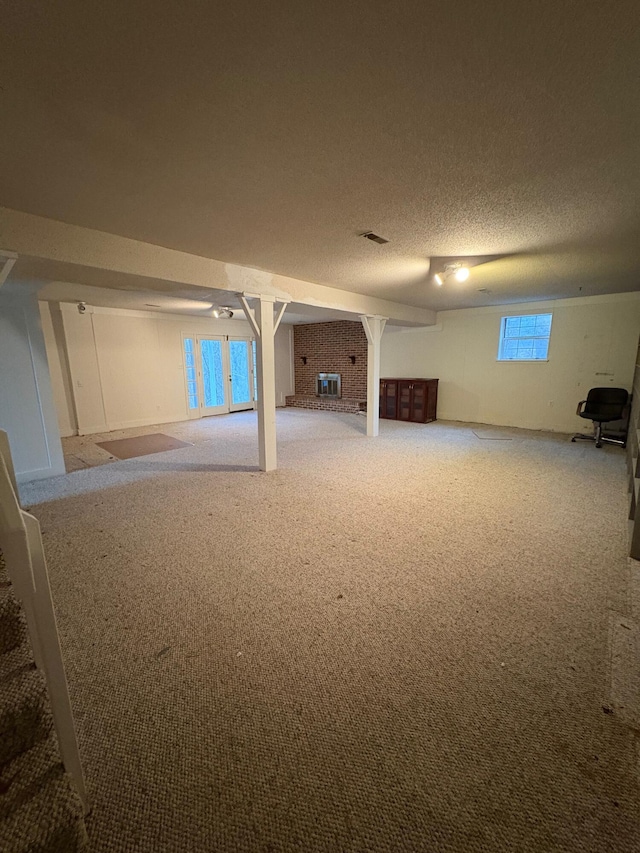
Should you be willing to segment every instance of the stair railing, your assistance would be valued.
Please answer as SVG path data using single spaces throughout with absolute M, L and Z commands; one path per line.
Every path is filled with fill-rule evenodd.
M 24 609 L 36 665 L 44 674 L 63 763 L 74 783 L 86 813 L 88 809 L 88 802 L 68 688 L 60 644 L 39 523 L 35 517 L 22 510 L 18 501 L 7 434 L 0 430 L 0 544 L 14 592 Z

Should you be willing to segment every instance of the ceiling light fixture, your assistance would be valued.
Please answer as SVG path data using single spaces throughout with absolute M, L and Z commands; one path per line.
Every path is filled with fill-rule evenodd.
M 234 312 L 229 307 L 223 306 L 218 307 L 214 307 L 212 312 L 214 318 L 219 319 L 232 319 Z
M 466 281 L 469 277 L 470 273 L 469 268 L 465 265 L 461 263 L 451 263 L 445 265 L 443 271 L 434 275 L 434 281 L 438 286 L 442 286 L 446 280 L 453 276 L 454 276 L 457 281 L 462 282 Z

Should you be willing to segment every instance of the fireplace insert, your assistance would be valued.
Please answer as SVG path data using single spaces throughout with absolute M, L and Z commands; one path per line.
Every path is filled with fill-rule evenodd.
M 320 373 L 317 375 L 316 388 L 316 396 L 326 398 L 341 398 L 341 375 L 336 373 Z

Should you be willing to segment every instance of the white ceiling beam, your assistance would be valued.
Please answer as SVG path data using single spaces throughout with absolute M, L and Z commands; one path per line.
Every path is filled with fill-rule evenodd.
M 341 289 L 206 258 L 175 250 L 0 207 L 0 245 L 9 246 L 24 259 L 27 270 L 29 261 L 37 260 L 39 280 L 70 281 L 99 286 L 114 287 L 113 281 L 118 275 L 138 278 L 141 289 L 166 291 L 166 283 L 252 294 L 278 302 L 293 302 L 297 304 L 342 311 L 357 315 L 384 315 L 396 323 L 410 326 L 431 325 L 436 322 L 436 312 Z

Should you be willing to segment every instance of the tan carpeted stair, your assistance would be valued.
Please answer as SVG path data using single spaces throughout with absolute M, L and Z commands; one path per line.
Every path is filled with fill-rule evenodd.
M 13 650 L 26 640 L 26 623 L 19 604 L 13 594 L 7 581 L 0 585 L 0 655 Z
M 52 722 L 47 703 L 46 689 L 41 675 L 35 668 L 20 669 L 8 675 L 2 682 L 2 693 L 0 697 L 0 767 L 12 760 L 22 752 L 29 749 L 38 741 L 46 737 L 51 729 Z
M 88 849 L 81 802 L 61 763 L 44 678 L 35 666 L 27 634 L 24 615 L 11 589 L 0 552 L 0 850 L 15 853 L 75 853 Z

